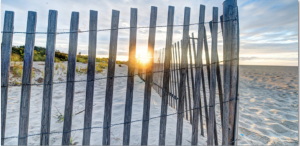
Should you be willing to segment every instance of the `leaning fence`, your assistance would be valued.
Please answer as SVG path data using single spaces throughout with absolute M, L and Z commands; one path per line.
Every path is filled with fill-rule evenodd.
M 5 145 L 5 139 L 18 138 L 18 145 L 27 145 L 28 137 L 40 135 L 40 145 L 49 145 L 50 134 L 62 133 L 62 145 L 69 145 L 71 132 L 81 130 L 83 131 L 83 140 L 82 145 L 90 145 L 91 129 L 99 128 L 103 129 L 102 145 L 110 145 L 110 127 L 118 125 L 124 125 L 123 140 L 123 145 L 130 145 L 130 135 L 131 123 L 142 121 L 141 145 L 148 145 L 149 120 L 160 117 L 159 145 L 165 145 L 167 116 L 177 114 L 176 145 L 182 145 L 182 131 L 184 118 L 192 124 L 192 134 L 191 145 L 197 145 L 199 132 L 204 137 L 203 124 L 207 127 L 207 145 L 221 145 L 218 141 L 215 109 L 215 105 L 220 104 L 222 145 L 232 145 L 237 144 L 238 106 L 239 50 L 239 23 L 237 6 L 235 0 L 226 0 L 223 4 L 223 15 L 218 17 L 218 8 L 213 7 L 212 21 L 205 22 L 205 6 L 200 4 L 199 22 L 195 24 L 190 24 L 190 8 L 186 7 L 184 11 L 184 25 L 174 25 L 174 7 L 169 5 L 167 26 L 156 26 L 157 14 L 157 7 L 151 7 L 150 22 L 149 27 L 137 27 L 137 9 L 131 8 L 130 27 L 126 28 L 118 28 L 120 11 L 112 10 L 111 29 L 97 30 L 98 11 L 90 11 L 90 25 L 88 31 L 79 31 L 78 27 L 79 19 L 79 12 L 72 12 L 71 18 L 70 32 L 56 32 L 58 11 L 52 10 L 48 11 L 48 32 L 36 32 L 37 12 L 28 11 L 28 15 L 26 35 L 22 82 L 22 85 L 8 85 L 9 69 L 13 34 L 22 32 L 14 32 L 14 12 L 10 11 L 5 12 L 1 53 L 1 144 Z M 22 86 L 20 106 L 19 136 L 5 137 L 5 133 L 8 90 L 10 86 Z M 54 53 L 56 41 L 56 34 L 69 33 L 69 46 L 67 76 L 67 82 L 53 82 Z M 64 117 L 63 132 L 52 132 L 50 127 L 52 95 L 53 85 L 66 83 L 66 100 Z M 33 59 L 33 51 L 36 34 L 47 34 L 45 69 L 44 84 L 32 84 L 31 79 Z M 43 85 L 43 98 L 41 128 L 40 133 L 28 135 L 30 93 L 31 87 L 36 85 Z M 127 77 L 127 86 L 124 122 L 111 125 L 111 120 L 114 79 L 120 77 Z M 109 59 L 106 78 L 95 78 L 95 66 L 97 35 L 97 31 L 110 31 Z M 115 68 L 119 29 L 130 29 L 128 72 L 127 76 L 115 76 Z M 72 129 L 72 118 L 75 82 L 86 82 L 86 92 L 84 124 L 83 129 Z M 87 80 L 75 80 L 77 45 L 79 32 L 89 32 Z M 93 103 L 95 81 L 106 79 L 104 118 L 102 127 L 93 127 L 92 123 Z M 141 120 L 131 121 L 134 80 L 136 74 L 145 81 L 143 111 L 143 116 Z M 135 58 L 136 50 L 137 28 L 149 28 L 148 52 L 149 62 L 144 64 Z M 150 105 L 152 88 L 161 96 L 161 115 L 156 117 L 150 117 Z M 154 50 L 156 27 L 167 27 L 166 44 L 164 49 Z M 174 26 L 183 26 L 182 41 L 173 41 L 173 30 Z M 223 37 L 223 61 L 219 60 L 217 49 L 219 32 Z M 198 25 L 197 39 L 189 32 L 189 25 Z M 209 92 L 206 93 L 204 66 L 207 74 Z M 209 23 L 211 38 L 207 38 L 205 24 Z M 167 113 L 168 106 L 177 109 L 176 113 Z M 211 39 L 211 54 L 209 56 L 208 39 Z M 218 87 L 219 102 L 215 103 L 216 93 Z M 206 64 L 202 62 L 202 53 L 204 49 Z M 223 79 L 221 75 L 220 62 L 223 62 Z M 222 30 L 217 30 L 220 23 Z

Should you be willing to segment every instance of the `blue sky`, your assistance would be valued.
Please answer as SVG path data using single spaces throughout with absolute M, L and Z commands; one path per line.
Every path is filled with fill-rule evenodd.
M 1 0 L 1 29 L 3 29 L 4 11 L 9 10 L 15 12 L 15 31 L 25 31 L 28 11 L 37 11 L 37 31 L 42 32 L 47 32 L 48 10 L 58 10 L 58 21 L 57 28 L 57 32 L 68 31 L 70 23 L 71 12 L 76 11 L 80 13 L 80 22 L 79 26 L 80 30 L 88 30 L 89 22 L 89 10 L 94 10 L 98 11 L 98 29 L 105 29 L 110 28 L 111 9 L 120 10 L 120 16 L 119 27 L 128 27 L 130 19 L 130 8 L 138 8 L 138 26 L 149 26 L 150 10 L 151 6 L 156 6 L 158 10 L 158 16 L 157 25 L 166 25 L 168 6 L 175 6 L 175 19 L 174 24 L 183 24 L 184 7 L 191 7 L 191 16 L 190 23 L 198 23 L 200 3 L 206 6 L 205 22 L 212 20 L 212 7 L 219 7 L 219 15 L 222 15 L 222 6 L 223 0 L 171 0 L 143 0 L 138 1 L 134 0 L 105 0 L 107 1 L 92 0 Z M 298 66 L 298 1 L 294 0 L 238 0 L 240 23 L 240 64 L 249 65 L 279 65 Z M 119 30 L 118 49 L 118 59 L 123 60 L 127 60 L 129 41 L 129 30 Z M 98 57 L 105 57 L 108 53 L 110 31 L 98 32 L 97 53 Z M 145 54 L 147 50 L 148 33 L 149 29 L 138 29 L 137 54 Z M 56 49 L 64 52 L 68 52 L 68 46 L 69 34 L 57 35 Z M 165 46 L 166 34 L 166 28 L 157 28 L 156 37 L 155 49 L 160 49 Z M 88 44 L 88 33 L 79 33 L 78 52 L 83 54 L 87 54 Z M 13 41 L 13 45 L 17 46 L 25 44 L 25 34 L 14 34 Z M 174 27 L 173 42 L 181 40 L 182 36 L 182 27 Z M 36 36 L 36 46 L 46 46 L 46 35 L 40 34 Z M 223 58 L 222 48 L 222 37 L 219 35 L 218 47 L 220 60 Z M 194 32 L 197 37 L 197 26 L 190 26 L 190 33 Z M 206 25 L 208 37 L 210 35 L 208 25 Z

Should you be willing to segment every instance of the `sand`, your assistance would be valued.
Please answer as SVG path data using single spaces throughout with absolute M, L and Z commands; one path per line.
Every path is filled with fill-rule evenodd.
M 240 84 L 239 95 L 240 99 L 239 118 L 239 129 L 238 144 L 277 144 L 281 145 L 292 144 L 298 144 L 298 76 L 296 67 L 262 67 L 240 66 Z M 21 87 L 10 87 L 8 97 L 7 121 L 6 130 L 6 137 L 18 135 L 19 113 Z M 31 91 L 29 127 L 29 134 L 34 134 L 40 132 L 43 86 L 32 86 Z M 124 117 L 126 86 L 127 78 L 115 78 L 113 103 L 112 112 L 112 124 L 124 122 Z M 64 112 L 66 83 L 62 84 L 55 84 L 53 91 L 51 129 L 52 132 L 62 131 L 63 123 L 58 120 L 58 115 Z M 78 129 L 83 128 L 86 82 L 76 82 L 75 89 L 72 129 Z M 104 104 L 104 100 L 106 85 L 106 79 L 95 81 L 94 106 L 92 127 L 103 127 Z M 132 121 L 142 119 L 144 88 L 144 83 L 137 75 L 135 79 L 133 105 Z M 166 145 L 175 145 L 177 115 L 168 116 L 167 123 Z M 150 120 L 150 124 L 148 145 L 158 145 L 159 122 L 159 118 Z M 161 97 L 152 89 L 150 117 L 160 116 Z M 131 126 L 131 145 L 140 145 L 141 139 L 141 130 L 142 122 L 134 122 Z M 123 136 L 123 125 L 118 125 L 111 128 L 111 145 L 121 145 Z M 57 70 L 55 70 L 54 82 L 65 81 L 67 62 L 59 63 Z M 192 131 L 190 122 L 184 119 L 183 140 L 183 145 L 190 145 Z M 102 144 L 102 128 L 96 128 L 92 130 L 91 145 L 97 145 Z M 38 83 L 38 79 L 43 76 L 44 62 L 34 62 L 33 67 L 37 69 L 35 77 L 32 79 L 32 83 Z M 82 131 L 76 131 L 71 133 L 73 142 L 79 146 L 82 142 Z M 62 134 L 51 134 L 50 145 L 60 145 Z M 219 107 L 217 104 L 216 109 L 218 135 L 219 143 L 221 143 L 221 132 Z M 127 66 L 122 64 L 122 67 L 116 66 L 116 75 L 127 75 Z M 36 135 L 28 138 L 28 145 L 38 145 L 40 136 Z M 199 145 L 205 145 L 207 141 L 205 119 L 204 117 L 204 129 L 205 137 L 199 136 Z M 4 140 L 6 145 L 16 145 L 18 138 Z M 85 80 L 87 75 L 83 73 L 76 73 L 76 80 Z M 104 72 L 96 74 L 96 78 L 106 77 L 106 69 Z M 78 68 L 86 68 L 87 64 L 77 63 Z M 173 108 L 168 107 L 168 114 L 177 112 Z M 20 78 L 15 77 L 11 77 L 10 82 L 16 80 L 20 82 Z M 206 89 L 208 94 L 208 86 L 206 81 Z M 61 63 L 66 67 L 64 71 Z M 217 95 L 216 102 L 220 101 Z

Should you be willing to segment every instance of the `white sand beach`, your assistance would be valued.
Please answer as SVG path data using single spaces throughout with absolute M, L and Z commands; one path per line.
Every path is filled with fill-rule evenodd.
M 278 145 L 298 144 L 298 76 L 297 67 L 271 67 L 241 66 L 240 71 L 239 96 L 240 100 L 239 109 L 239 127 L 238 144 L 251 144 L 255 145 L 262 144 L 280 144 Z M 6 137 L 14 136 L 18 136 L 19 113 L 20 103 L 21 87 L 9 87 L 7 116 L 6 129 Z M 57 132 L 62 131 L 63 126 L 63 122 L 59 120 L 58 115 L 63 114 L 65 105 L 66 84 L 54 84 L 52 104 L 51 132 Z M 40 133 L 43 86 L 32 86 L 31 91 L 29 127 L 29 134 L 33 134 Z M 115 78 L 113 103 L 112 112 L 112 124 L 123 123 L 124 119 L 125 99 L 127 78 Z M 83 129 L 86 82 L 75 82 L 75 90 L 72 129 Z M 92 127 L 102 127 L 103 123 L 106 82 L 106 79 L 95 81 L 93 116 Z M 132 121 L 142 119 L 144 92 L 144 82 L 137 76 L 135 76 L 134 93 L 133 98 Z M 166 145 L 175 145 L 177 115 L 168 116 L 167 123 Z M 160 118 L 150 119 L 150 124 L 148 145 L 158 145 L 159 122 Z M 131 123 L 131 134 L 130 145 L 140 145 L 141 139 L 141 131 L 142 121 Z M 161 99 L 156 92 L 152 89 L 150 117 L 155 117 L 160 115 Z M 121 145 L 123 136 L 123 125 L 116 125 L 111 128 L 111 145 Z M 66 72 L 67 62 L 62 63 L 55 63 L 59 65 L 55 71 L 54 82 L 66 81 Z M 190 122 L 184 119 L 183 140 L 183 145 L 190 145 L 192 131 Z M 44 62 L 34 62 L 35 76 L 32 80 L 32 83 L 38 83 L 38 79 L 43 76 L 44 66 Z M 98 145 L 102 144 L 102 128 L 96 128 L 92 130 L 91 145 Z M 81 145 L 82 141 L 82 131 L 73 131 L 72 136 L 73 144 Z M 50 145 L 61 145 L 62 133 L 57 134 L 51 134 Z M 217 104 L 216 108 L 218 137 L 219 143 L 221 143 L 221 132 L 219 107 Z M 127 75 L 127 65 L 120 66 L 116 65 L 116 76 L 121 75 Z M 38 145 L 41 136 L 37 135 L 28 138 L 28 145 Z M 5 139 L 5 145 L 17 145 L 18 138 Z M 201 136 L 199 127 L 199 145 L 206 145 L 206 131 L 204 131 L 205 138 Z M 87 74 L 76 72 L 76 80 L 85 80 Z M 16 81 L 20 82 L 22 78 L 13 77 L 10 74 L 10 84 Z M 104 72 L 96 74 L 96 78 L 106 77 L 106 69 Z M 86 68 L 87 64 L 77 63 L 77 68 Z M 168 114 L 177 112 L 174 108 L 168 107 Z M 218 95 L 215 102 L 218 102 Z M 206 130 L 206 125 L 204 125 L 204 130 Z M 206 89 L 208 94 L 208 87 Z

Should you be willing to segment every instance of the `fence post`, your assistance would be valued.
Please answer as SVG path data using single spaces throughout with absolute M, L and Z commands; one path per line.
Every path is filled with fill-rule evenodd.
M 217 43 L 218 25 L 218 9 L 217 7 L 213 7 L 213 18 L 212 37 L 212 46 L 211 53 L 212 51 L 211 58 L 211 74 L 210 87 L 210 91 L 209 110 L 209 114 L 208 137 L 207 144 L 209 145 L 213 145 L 214 132 L 215 124 L 215 99 L 216 81 L 216 73 L 217 51 Z
M 194 108 L 197 108 L 200 107 L 199 103 L 201 102 L 201 97 L 200 93 L 201 81 L 202 58 L 203 40 L 205 29 L 204 30 L 205 11 L 205 7 L 204 5 L 200 5 L 199 19 L 198 30 L 198 36 L 197 51 L 197 55 L 194 56 L 195 62 L 196 71 L 195 80 L 195 93 L 194 104 Z M 197 145 L 198 143 L 198 116 L 194 116 L 192 128 L 192 145 Z M 199 110 L 197 109 L 196 110 L 194 109 L 193 114 L 195 115 L 199 115 Z M 195 49 L 194 50 L 194 54 L 196 54 Z M 205 85 L 206 84 L 203 84 L 203 88 Z M 208 123 L 207 120 L 206 120 L 206 124 Z M 206 119 L 207 119 L 207 113 L 206 115 Z M 205 102 L 207 101 L 205 100 L 204 100 Z M 205 89 L 204 92 L 205 94 Z M 206 107 L 206 102 L 205 105 Z
M 230 30 L 227 31 L 229 31 L 231 36 L 231 40 L 229 40 L 231 44 L 230 50 L 231 48 L 230 69 L 230 88 L 229 101 L 230 99 L 229 106 L 229 129 L 228 142 L 229 142 L 231 146 L 232 144 L 235 140 L 235 121 L 236 107 L 237 101 L 236 103 L 237 93 L 237 78 L 238 72 L 237 74 L 238 64 L 238 34 L 237 15 L 237 6 L 235 5 L 228 5 L 229 12 L 227 16 L 229 24 Z
M 11 56 L 12 41 L 13 37 L 14 25 L 14 12 L 12 11 L 5 11 L 4 23 L 1 49 L 1 145 L 4 145 L 5 130 L 6 122 L 7 100 L 8 86 L 9 73 Z
M 201 135 L 204 136 L 203 123 L 202 111 L 201 94 L 200 89 L 201 83 L 199 80 L 199 84 L 200 84 L 198 88 L 198 91 L 197 91 L 197 87 L 196 89 L 195 85 L 196 84 L 194 80 L 194 90 L 193 92 L 194 96 L 193 100 L 194 99 L 194 104 L 196 100 L 195 99 L 197 98 L 196 95 L 197 93 L 196 92 L 200 92 L 199 93 L 200 97 L 199 97 L 198 101 L 199 99 L 199 107 L 200 107 L 198 112 L 200 113 L 200 123 L 201 131 Z M 195 72 L 196 70 L 196 54 L 197 56 L 195 49 L 195 42 L 194 33 L 192 33 L 193 50 L 194 57 L 195 67 Z M 202 57 L 203 56 L 199 57 L 201 61 L 202 62 Z M 202 67 L 202 63 L 201 62 L 200 66 Z M 195 74 L 195 80 L 196 78 L 196 72 Z M 194 109 L 195 107 L 197 105 L 194 105 Z M 203 44 L 202 47 L 203 49 Z M 201 69 L 200 67 L 199 69 Z M 205 6 L 204 7 L 205 9 Z M 200 75 L 201 77 L 201 74 Z
M 55 10 L 49 10 L 48 21 L 47 41 L 46 48 L 45 72 L 44 82 L 43 95 L 42 111 L 41 128 L 40 145 L 49 145 L 49 143 L 50 137 L 48 133 L 50 133 L 51 115 L 52 98 L 53 84 L 52 86 L 53 80 L 53 72 L 55 53 L 56 34 L 57 24 L 57 11 Z
M 90 14 L 89 33 L 89 46 L 88 59 L 87 76 L 86 93 L 85 108 L 84 123 L 83 140 L 82 145 L 90 145 L 90 141 L 92 122 L 93 100 L 94 93 L 94 89 L 95 69 L 95 60 L 96 56 L 97 36 L 97 24 L 98 12 L 96 11 L 90 10 Z
M 238 127 L 239 115 L 239 94 L 238 90 L 239 84 L 239 50 L 240 48 L 239 47 L 240 43 L 239 32 L 240 34 L 239 29 L 239 18 L 238 7 L 236 7 L 237 10 L 236 11 L 237 21 L 236 19 L 237 23 L 237 77 L 236 81 L 237 79 L 236 88 L 236 100 L 235 117 L 234 138 L 234 145 L 237 145 Z
M 183 121 L 183 117 L 184 107 L 183 109 L 184 103 L 184 97 L 186 90 L 183 88 L 185 88 L 184 84 L 185 84 L 186 75 L 187 71 L 186 71 L 188 66 L 187 63 L 187 53 L 189 37 L 189 32 L 190 14 L 190 9 L 189 7 L 185 7 L 184 14 L 184 19 L 183 36 L 183 40 L 181 52 L 182 56 L 181 54 L 182 60 L 181 58 L 180 81 L 179 102 L 178 105 L 177 124 L 176 137 L 176 145 L 182 145 L 182 139 Z
M 74 84 L 75 78 L 76 61 L 77 49 L 78 37 L 79 17 L 79 13 L 77 12 L 72 12 L 70 27 L 69 45 L 68 61 L 67 74 L 67 78 L 66 95 L 65 106 L 64 119 L 63 130 L 62 145 L 69 145 L 70 143 L 71 132 L 72 120 L 73 102 L 74 98 L 75 82 Z
M 164 63 L 163 82 L 162 94 L 161 111 L 160 124 L 159 141 L 159 145 L 165 145 L 166 126 L 167 118 L 167 117 L 163 115 L 167 115 L 168 103 L 169 92 L 170 72 L 171 55 L 172 43 L 173 30 L 174 12 L 174 8 L 173 6 L 169 6 L 168 12 L 167 33 L 166 43 L 165 52 Z
M 112 107 L 114 83 L 115 67 L 117 51 L 118 30 L 119 20 L 119 11 L 115 10 L 112 10 L 111 30 L 110 40 L 109 51 L 109 59 L 107 73 L 106 93 L 105 98 L 105 106 L 103 128 L 103 137 L 102 144 L 105 145 L 110 145 L 110 133 L 111 119 Z
M 23 67 L 22 86 L 21 96 L 20 107 L 19 130 L 19 134 L 18 145 L 27 145 L 28 133 L 29 117 L 30 103 L 31 83 L 32 66 L 33 62 L 33 56 L 35 39 L 35 35 L 37 18 L 36 12 L 30 11 L 28 13 L 27 25 L 26 36 L 25 48 L 24 59 Z
M 237 42 L 238 44 L 237 38 L 238 34 L 236 33 L 238 32 L 237 27 L 237 23 L 235 20 L 231 20 L 237 18 L 237 10 L 236 1 L 232 0 L 226 0 L 223 4 L 223 18 L 224 20 L 223 25 L 223 29 L 224 55 L 224 66 L 224 101 L 227 101 L 232 100 L 232 101 L 224 103 L 223 124 L 225 130 L 226 127 L 226 132 L 224 129 L 223 133 L 227 134 L 223 136 L 222 144 L 229 144 L 231 145 L 235 138 L 234 135 L 234 126 L 236 102 L 235 101 L 237 93 L 236 94 L 237 80 L 237 62 L 236 60 L 238 56 L 238 47 Z
M 143 117 L 142 130 L 141 145 L 147 145 L 148 143 L 148 138 L 149 120 L 150 112 L 151 92 L 151 88 L 153 73 L 152 74 L 153 66 L 153 54 L 155 43 L 155 33 L 156 29 L 157 11 L 157 7 L 152 6 L 151 8 L 150 25 L 149 32 L 148 47 L 148 51 L 147 55 L 150 59 L 146 71 L 146 76 L 145 87 L 144 98 Z
M 133 92 L 134 88 L 134 77 L 135 61 L 136 49 L 136 45 L 137 25 L 137 9 L 135 8 L 131 8 L 130 25 L 130 37 L 129 48 L 128 67 L 128 74 L 127 83 L 126 98 L 124 122 L 123 143 L 123 145 L 129 145 L 130 141 L 130 131 L 131 123 L 130 125 L 131 120 L 132 110 Z

